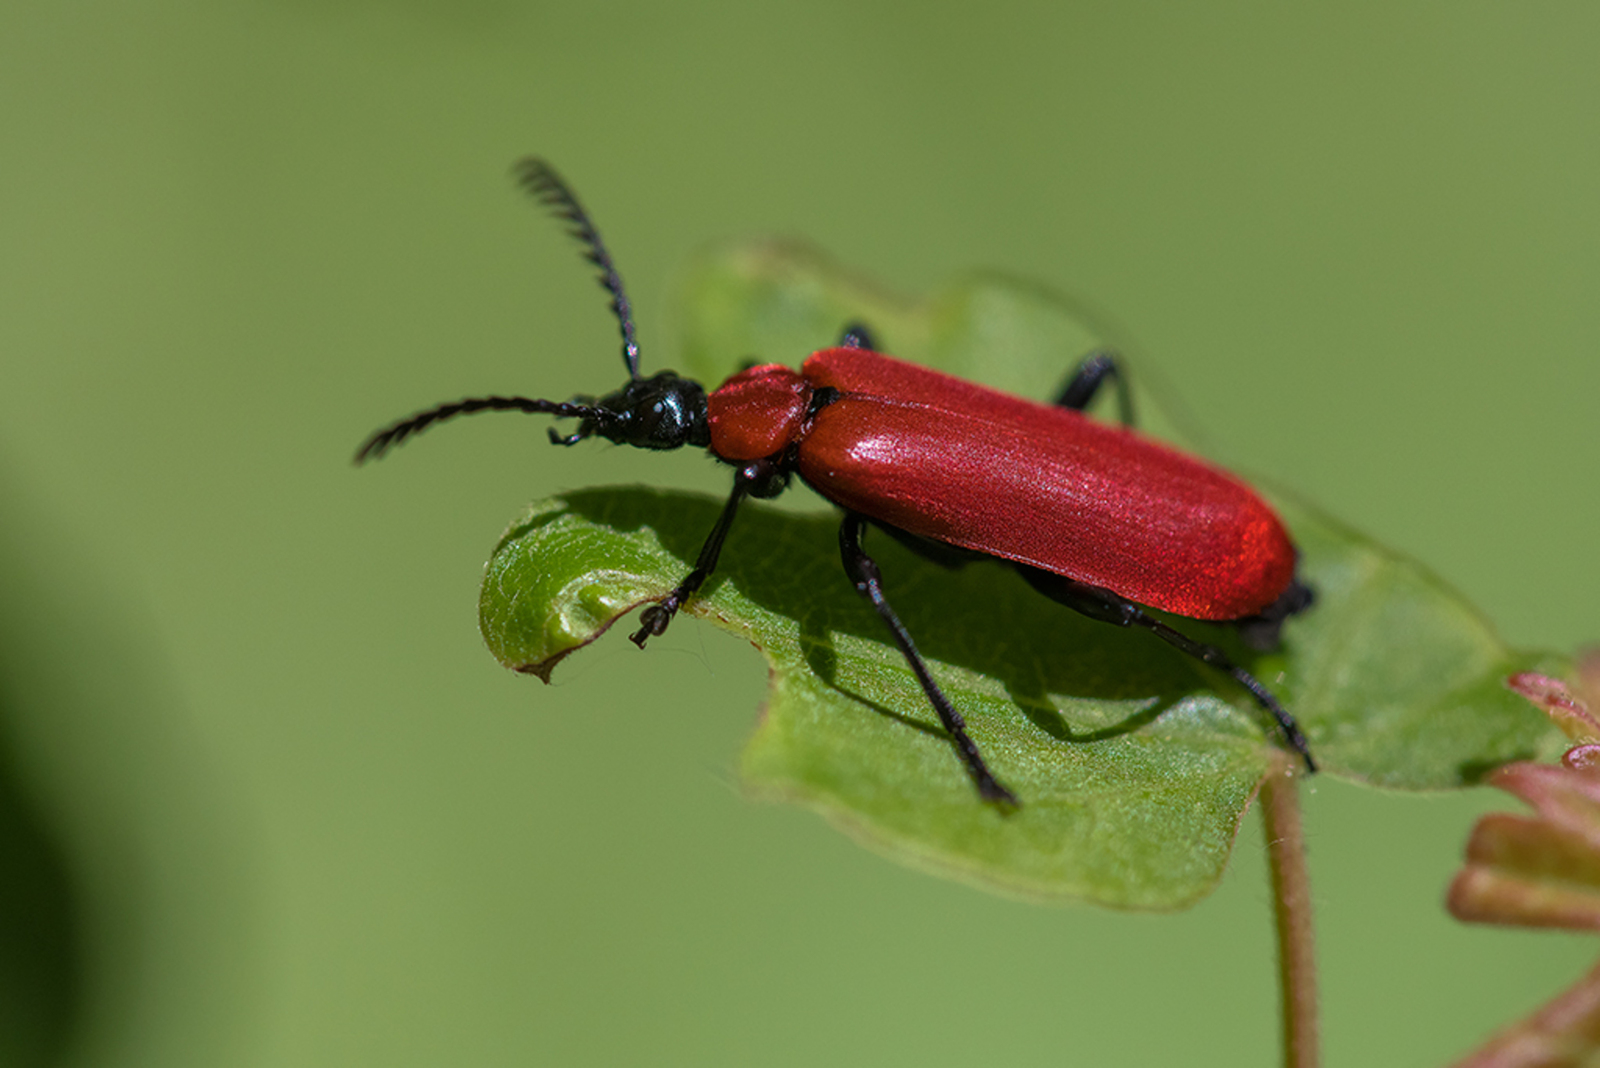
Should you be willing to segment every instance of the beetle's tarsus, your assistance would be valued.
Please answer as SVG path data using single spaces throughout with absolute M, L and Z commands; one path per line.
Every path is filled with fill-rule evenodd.
M 1021 803 L 1014 793 L 991 776 L 977 782 L 978 791 L 983 800 L 994 805 L 1004 813 L 1008 814 L 1021 808 Z
M 647 640 L 651 637 L 659 636 L 665 632 L 673 617 L 678 606 L 676 599 L 670 595 L 666 601 L 651 605 L 644 609 L 639 617 L 640 627 L 630 638 L 639 648 L 643 649 Z

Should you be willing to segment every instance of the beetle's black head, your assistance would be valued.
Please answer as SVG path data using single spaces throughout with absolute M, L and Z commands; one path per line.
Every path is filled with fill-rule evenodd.
M 584 410 L 572 413 L 581 419 L 576 433 L 564 436 L 552 429 L 550 434 L 552 443 L 570 445 L 591 436 L 599 436 L 616 443 L 657 450 L 668 450 L 690 445 L 705 447 L 710 445 L 707 396 L 699 383 L 670 371 L 662 371 L 650 377 L 631 380 L 621 388 L 598 399 L 575 398 L 573 406 Z
M 632 379 L 621 388 L 598 399 L 582 396 L 563 402 L 513 396 L 472 398 L 433 407 L 398 422 L 372 435 L 355 456 L 357 464 L 381 456 L 391 448 L 436 423 L 460 415 L 489 411 L 515 411 L 581 420 L 575 433 L 564 435 L 552 428 L 549 432 L 552 443 L 570 446 L 595 435 L 620 444 L 658 450 L 676 449 L 688 445 L 707 447 L 710 443 L 707 396 L 701 384 L 666 370 L 648 378 Z

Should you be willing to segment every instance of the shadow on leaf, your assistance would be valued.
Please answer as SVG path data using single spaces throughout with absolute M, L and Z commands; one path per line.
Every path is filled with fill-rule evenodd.
M 867 544 L 883 570 L 886 593 L 927 658 L 995 682 L 1035 726 L 1060 742 L 1077 743 L 1104 740 L 1144 728 L 1198 690 L 1213 691 L 1227 682 L 1146 635 L 1090 620 L 1038 595 L 1007 567 L 987 558 L 955 569 L 932 564 L 878 531 L 869 531 Z M 805 664 L 825 684 L 878 711 L 943 736 L 928 708 L 915 720 L 840 682 L 838 642 L 848 639 L 876 644 L 905 671 L 876 614 L 854 591 L 837 556 L 837 514 L 797 513 L 754 502 L 743 505 L 715 571 L 701 595 L 713 597 L 724 582 L 767 611 L 796 621 Z M 665 550 L 689 566 L 715 521 L 722 504 L 703 495 L 638 487 L 573 491 L 562 497 L 571 513 L 626 534 L 651 529 Z M 1212 641 L 1227 641 L 1217 628 L 1189 622 L 1185 626 Z M 1074 719 L 1075 703 L 1099 702 L 1092 719 Z

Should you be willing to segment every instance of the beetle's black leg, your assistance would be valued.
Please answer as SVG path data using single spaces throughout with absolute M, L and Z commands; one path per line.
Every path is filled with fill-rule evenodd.
M 839 347 L 861 349 L 871 351 L 878 351 L 871 333 L 867 327 L 857 321 L 848 325 L 843 332 L 839 341 Z
M 1108 350 L 1098 350 L 1086 356 L 1062 389 L 1054 402 L 1056 406 L 1082 411 L 1089 405 L 1106 378 L 1113 378 L 1116 383 L 1119 418 L 1123 426 L 1132 426 L 1135 420 L 1131 391 L 1128 379 L 1115 354 Z
M 964 720 L 935 682 L 909 634 L 887 601 L 882 590 L 881 574 L 874 560 L 860 546 L 865 521 L 859 514 L 847 513 L 842 522 L 840 533 L 841 556 L 846 573 L 859 593 L 868 600 L 889 629 L 896 643 L 936 712 L 980 794 L 986 800 L 1007 807 L 1016 807 L 1020 804 L 1014 794 L 997 780 L 987 767 L 977 746 L 966 732 Z
M 764 462 L 755 462 L 737 470 L 731 494 L 713 529 L 701 549 L 694 568 L 665 598 L 643 610 L 640 616 L 640 628 L 629 638 L 642 649 L 649 638 L 663 634 L 678 610 L 703 584 L 715 568 L 724 542 L 740 504 L 754 490 L 761 496 L 762 479 L 771 477 Z
M 1303 760 L 1308 771 L 1315 772 L 1317 767 L 1309 749 L 1309 744 L 1298 724 L 1271 692 L 1252 675 L 1233 663 L 1221 649 L 1195 640 L 1148 615 L 1137 605 L 1107 590 L 1074 581 L 1048 571 L 1019 565 L 1018 570 L 1035 589 L 1054 600 L 1094 619 L 1125 627 L 1136 626 L 1146 629 L 1176 648 L 1229 675 L 1247 689 L 1261 707 L 1273 716 L 1289 745 Z
M 1273 651 L 1279 646 L 1281 628 L 1287 619 L 1308 609 L 1315 601 L 1314 590 L 1295 577 L 1278 599 L 1257 614 L 1232 621 L 1232 625 L 1246 646 L 1258 652 Z

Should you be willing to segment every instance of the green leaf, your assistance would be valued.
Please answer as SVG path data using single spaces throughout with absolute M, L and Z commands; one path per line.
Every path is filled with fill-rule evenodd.
M 1180 908 L 1206 894 L 1220 877 L 1240 821 L 1263 775 L 1284 765 L 1266 718 L 1230 680 L 1148 636 L 1095 623 L 1039 596 L 1008 569 L 990 561 L 946 571 L 869 532 L 890 597 L 996 773 L 1024 802 L 1012 815 L 981 803 L 913 678 L 874 615 L 842 576 L 835 514 L 804 515 L 757 503 L 743 506 L 714 577 L 686 610 L 749 639 L 769 660 L 773 690 L 741 763 L 751 790 L 811 805 L 858 838 L 909 862 L 1015 894 L 1148 909 Z M 1303 552 L 1302 571 L 1318 591 L 1317 606 L 1288 625 L 1280 652 L 1253 657 L 1225 629 L 1176 619 L 1183 631 L 1225 647 L 1273 688 L 1300 720 L 1326 773 L 1396 788 L 1459 787 L 1507 760 L 1560 752 L 1561 740 L 1545 718 L 1500 684 L 1514 670 L 1562 671 L 1561 661 L 1508 652 L 1474 611 L 1426 571 L 1281 495 L 1274 497 Z M 921 305 L 881 293 L 803 249 L 768 244 L 736 247 L 702 261 L 688 277 L 681 330 L 689 371 L 713 383 L 746 356 L 789 359 L 830 343 L 847 321 L 868 322 L 884 349 L 1022 393 L 1051 381 L 1100 339 L 1078 312 L 1033 287 L 991 278 L 966 279 Z M 662 596 L 686 574 L 722 503 L 702 496 L 633 487 L 581 491 L 531 505 L 503 536 L 488 565 L 481 602 L 481 628 L 492 651 L 505 665 L 542 676 L 632 608 Z

